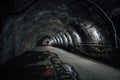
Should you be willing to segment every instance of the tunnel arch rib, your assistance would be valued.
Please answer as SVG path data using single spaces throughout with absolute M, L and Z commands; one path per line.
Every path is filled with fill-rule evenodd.
M 81 39 L 77 32 L 73 31 L 71 32 L 70 32 L 73 42 L 74 46 L 77 46 L 75 45 L 80 46 L 81 40 Z
M 73 46 L 73 41 L 71 36 L 67 31 L 65 34 L 68 39 L 68 45 Z
M 67 48 L 68 46 L 68 38 L 64 35 L 66 34 L 62 34 L 61 36 L 63 39 L 64 44 Z

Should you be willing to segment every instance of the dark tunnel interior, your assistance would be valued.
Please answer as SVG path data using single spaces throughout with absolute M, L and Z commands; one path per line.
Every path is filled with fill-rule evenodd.
M 0 55 L 0 80 L 6 80 L 10 79 L 17 80 L 119 80 L 120 78 L 120 20 L 120 4 L 119 0 L 5 0 L 0 2 L 0 16 L 2 20 L 0 30 L 0 46 L 1 50 Z

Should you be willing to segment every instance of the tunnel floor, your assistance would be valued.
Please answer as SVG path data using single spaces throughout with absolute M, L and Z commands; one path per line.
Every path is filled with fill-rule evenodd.
M 120 78 L 120 70 L 113 67 L 111 67 L 105 64 L 98 62 L 94 60 L 89 59 L 84 57 L 79 56 L 73 53 L 69 52 L 66 51 L 61 49 L 48 46 L 49 47 L 46 47 L 42 48 L 44 47 L 39 48 L 39 47 L 34 50 L 47 50 L 54 53 L 57 53 L 62 61 L 66 63 L 71 64 L 79 74 L 80 80 L 119 80 Z
M 48 51 L 52 53 L 56 53 L 59 57 L 62 62 L 72 65 L 75 70 L 75 72 L 76 70 L 78 74 L 79 72 L 79 79 L 82 80 L 119 80 L 120 78 L 120 70 L 113 67 L 111 67 L 105 64 L 98 62 L 94 60 L 89 59 L 75 54 L 61 49 L 52 47 L 51 46 L 47 46 L 45 47 L 36 47 L 36 48 L 32 50 L 35 51 L 40 51 L 40 52 L 44 51 Z M 40 78 L 39 76 L 40 74 L 45 71 L 44 66 L 40 66 L 40 68 L 38 65 L 52 64 L 48 61 L 44 62 L 41 62 L 45 60 L 45 59 L 49 59 L 47 55 L 45 54 L 34 53 L 34 54 L 29 53 L 25 53 L 20 56 L 16 57 L 11 63 L 7 63 L 7 65 L 11 65 L 8 67 L 1 70 L 4 71 L 5 71 L 3 75 L 4 79 L 8 79 L 9 78 L 10 80 L 11 76 L 15 78 L 13 80 L 20 80 L 21 76 L 26 76 L 24 75 L 28 76 L 26 74 L 31 72 L 34 72 L 34 70 L 37 70 L 37 72 L 33 73 L 36 78 Z M 22 68 L 24 69 L 20 68 L 19 70 L 20 65 L 21 67 L 22 65 L 27 66 L 31 66 L 29 67 L 30 71 L 28 71 L 27 70 L 28 69 Z M 40 57 L 41 55 L 45 55 L 45 57 Z M 11 71 L 8 72 L 9 68 Z M 33 80 L 31 76 L 31 79 L 29 80 Z M 44 79 L 47 80 L 51 80 L 49 79 Z M 34 67 L 31 65 L 35 65 Z M 22 79 L 22 80 L 26 80 L 24 79 L 26 78 Z M 51 68 L 52 70 L 52 67 L 48 67 Z M 50 71 L 49 71 L 50 73 L 52 72 Z M 39 73 L 39 75 L 38 74 L 35 73 Z M 26 73 L 26 72 L 26 71 L 28 72 Z M 37 79 L 33 79 L 35 80 Z M 33 57 L 30 57 L 31 56 Z M 14 73 L 16 74 L 13 74 Z M 19 76 L 19 79 L 18 78 Z

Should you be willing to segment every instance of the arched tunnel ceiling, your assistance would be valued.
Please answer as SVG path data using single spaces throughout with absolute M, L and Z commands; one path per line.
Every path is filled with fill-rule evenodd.
M 14 49 L 16 54 L 17 53 L 20 54 L 27 50 L 31 50 L 33 48 L 37 45 L 38 41 L 40 41 L 43 37 L 48 36 L 52 38 L 54 36 L 55 42 L 56 40 L 55 44 L 62 44 L 60 43 L 60 39 L 61 41 L 63 40 L 64 44 L 68 45 L 68 41 L 71 40 L 70 37 L 71 36 L 72 37 L 72 41 L 69 43 L 74 45 L 74 44 L 77 39 L 77 45 L 82 46 L 88 45 L 91 47 L 91 45 L 97 44 L 98 46 L 102 45 L 104 46 L 105 45 L 110 48 L 115 46 L 114 31 L 112 27 L 107 24 L 105 20 L 101 17 L 100 13 L 95 10 L 94 8 L 90 7 L 87 6 L 87 4 L 80 2 L 79 3 L 75 1 L 71 0 L 69 0 L 69 2 L 66 0 L 58 0 L 56 1 L 41 3 L 43 2 L 39 1 L 33 5 L 26 11 L 23 13 L 19 15 L 13 16 L 9 16 L 8 20 L 3 31 L 4 39 L 4 44 L 9 45 L 7 46 L 8 47 L 4 46 L 5 50 L 8 49 L 7 51 L 2 51 L 5 53 L 9 52 Z M 58 35 L 62 33 L 68 33 L 68 31 L 70 36 L 67 37 L 65 34 L 62 38 L 62 39 L 55 35 Z M 75 36 L 72 35 L 74 34 L 74 35 L 78 34 L 75 39 Z M 92 48 L 93 49 L 96 47 L 94 46 Z M 72 32 L 76 32 L 75 34 Z M 12 25 L 12 30 L 11 28 Z

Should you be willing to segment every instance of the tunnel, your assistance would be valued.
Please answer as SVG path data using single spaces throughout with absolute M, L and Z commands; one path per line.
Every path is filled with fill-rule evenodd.
M 0 16 L 2 19 L 2 25 L 0 35 L 1 40 L 0 45 L 1 49 L 0 58 L 0 76 L 1 74 L 0 80 L 9 80 L 7 79 L 20 80 L 119 80 L 120 78 L 120 31 L 119 33 L 120 27 L 120 7 L 119 0 L 4 0 L 1 4 L 0 12 Z

